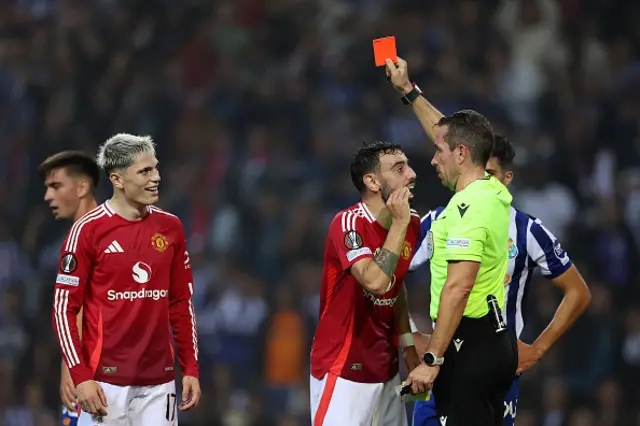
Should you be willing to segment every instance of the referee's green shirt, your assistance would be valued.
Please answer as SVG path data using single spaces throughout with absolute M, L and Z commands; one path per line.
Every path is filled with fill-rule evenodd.
M 508 245 L 511 195 L 505 186 L 495 178 L 488 177 L 473 182 L 455 194 L 437 219 L 433 222 L 426 241 L 430 257 L 431 283 L 431 300 L 430 311 L 431 317 L 435 320 L 438 315 L 441 293 L 447 277 L 448 261 L 474 261 L 480 263 L 478 274 L 463 315 L 469 318 L 481 318 L 489 312 L 486 300 L 488 294 L 494 295 L 503 310 L 505 300 L 504 281 L 508 260 Z

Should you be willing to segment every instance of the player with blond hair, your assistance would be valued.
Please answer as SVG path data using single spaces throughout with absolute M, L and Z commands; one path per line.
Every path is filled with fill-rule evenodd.
M 198 377 L 198 347 L 195 316 L 191 299 L 193 292 L 193 278 L 182 223 L 177 217 L 157 207 L 160 176 L 154 143 L 150 137 L 118 133 L 100 146 L 97 163 L 108 175 L 113 187 L 113 197 L 79 219 L 72 227 L 62 247 L 53 305 L 53 324 L 62 354 L 74 383 L 78 400 L 82 409 L 78 424 L 82 426 L 105 425 L 177 425 L 177 407 L 185 411 L 198 405 L 201 393 Z M 182 372 L 182 396 L 176 394 L 173 338 Z M 79 310 L 83 308 L 82 343 L 75 320 Z

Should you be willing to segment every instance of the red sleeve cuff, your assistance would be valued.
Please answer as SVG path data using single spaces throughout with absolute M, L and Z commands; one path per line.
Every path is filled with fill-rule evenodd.
M 195 367 L 182 368 L 182 373 L 183 377 L 186 376 L 190 376 L 199 379 L 199 369 L 197 366 Z
M 72 378 L 74 385 L 77 386 L 81 383 L 90 380 L 94 380 L 94 375 L 92 371 L 87 367 L 82 365 L 79 365 L 69 370 Z

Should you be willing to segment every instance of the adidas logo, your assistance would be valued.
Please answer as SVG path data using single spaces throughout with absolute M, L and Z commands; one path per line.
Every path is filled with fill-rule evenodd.
M 106 253 L 124 253 L 124 251 L 118 242 L 114 240 L 104 251 Z

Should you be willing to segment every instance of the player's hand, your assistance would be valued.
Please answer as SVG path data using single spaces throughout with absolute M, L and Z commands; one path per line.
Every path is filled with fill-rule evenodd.
M 75 387 L 67 367 L 66 368 L 66 364 L 62 369 L 61 375 L 60 388 L 60 394 L 62 403 L 73 413 L 76 409 L 76 402 Z
M 77 398 L 83 411 L 87 413 L 102 416 L 107 416 L 106 406 L 107 408 L 107 400 L 103 390 L 94 380 L 88 380 L 81 383 L 76 387 Z
M 392 222 L 407 226 L 410 222 L 411 217 L 409 203 L 410 190 L 407 187 L 403 186 L 390 194 L 386 204 L 392 217 Z
M 410 373 L 406 381 L 407 385 L 411 385 L 412 393 L 415 394 L 421 394 L 426 392 L 432 388 L 440 370 L 440 366 L 429 366 L 423 363 L 422 363 Z
M 540 359 L 542 357 L 542 353 L 538 349 L 531 345 L 525 343 L 520 340 L 517 341 L 518 351 L 518 367 L 516 373 L 520 374 L 534 366 Z
M 395 63 L 389 59 L 386 60 L 386 65 L 385 70 L 387 77 L 391 82 L 393 86 L 396 90 L 404 95 L 412 90 L 413 86 L 409 78 L 408 71 L 407 62 L 401 58 L 397 56 L 397 63 Z
M 186 411 L 197 406 L 199 402 L 201 395 L 201 390 L 200 385 L 198 379 L 192 376 L 184 376 L 182 380 L 183 389 L 182 392 L 182 401 L 179 406 L 181 411 Z
M 415 346 L 409 346 L 402 349 L 404 361 L 408 371 L 412 371 L 421 364 L 421 361 Z

